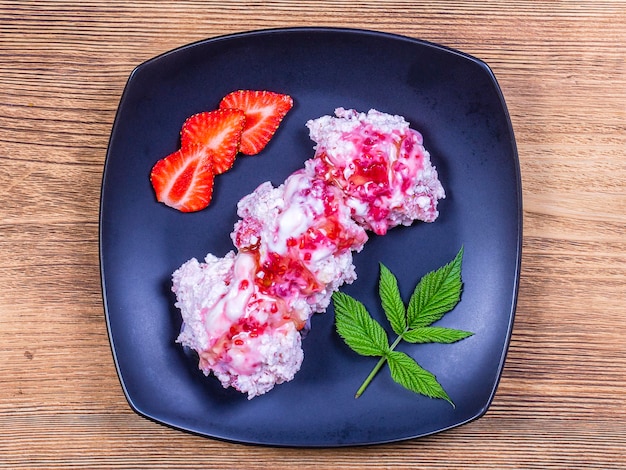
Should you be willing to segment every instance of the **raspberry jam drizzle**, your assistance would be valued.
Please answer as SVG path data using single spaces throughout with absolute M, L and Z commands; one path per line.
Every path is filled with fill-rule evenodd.
M 327 258 L 337 256 L 348 250 L 358 249 L 368 240 L 364 230 L 355 225 L 349 228 L 344 224 L 352 224 L 348 211 L 343 201 L 344 196 L 339 189 L 301 170 L 291 175 L 285 183 L 281 207 L 271 223 L 265 223 L 254 216 L 248 216 L 237 224 L 233 239 L 239 250 L 253 255 L 256 263 L 256 273 L 254 279 L 261 293 L 289 300 L 307 298 L 326 289 L 326 283 L 319 280 L 317 274 L 318 264 Z
M 320 179 L 324 179 L 342 190 L 349 200 L 348 202 L 356 219 L 370 221 L 372 230 L 379 235 L 385 234 L 388 228 L 386 221 L 392 208 L 401 204 L 404 198 L 410 196 L 415 177 L 424 165 L 424 152 L 421 134 L 411 129 L 404 132 L 396 130 L 384 135 L 371 126 L 361 126 L 342 134 L 342 140 L 350 144 L 353 152 L 336 153 L 320 147 L 317 152 L 315 170 Z

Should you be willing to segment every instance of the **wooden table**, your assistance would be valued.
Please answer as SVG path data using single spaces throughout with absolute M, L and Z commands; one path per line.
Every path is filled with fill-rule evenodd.
M 0 468 L 302 468 L 626 468 L 626 45 L 626 2 L 618 0 L 541 2 L 506 0 L 490 2 L 440 1 L 201 1 L 0 1 Z M 487 62 L 494 70 L 507 101 L 517 139 L 522 172 L 524 207 L 523 263 L 516 320 L 506 366 L 493 405 L 482 419 L 437 435 L 394 444 L 344 449 L 285 449 L 240 445 L 194 436 L 148 421 L 131 411 L 120 388 L 109 347 L 103 311 L 98 252 L 98 216 L 101 178 L 109 135 L 121 94 L 131 69 L 148 58 L 190 42 L 227 33 L 286 26 L 334 26 L 373 29 L 428 40 L 465 51 Z

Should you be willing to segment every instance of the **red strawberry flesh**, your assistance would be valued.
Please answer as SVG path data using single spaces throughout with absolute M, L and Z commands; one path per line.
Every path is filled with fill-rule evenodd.
M 246 155 L 256 155 L 268 144 L 285 116 L 293 106 L 293 99 L 288 95 L 266 91 L 244 90 L 237 90 L 225 96 L 219 104 L 219 109 L 238 109 L 243 111 L 245 115 L 245 125 L 243 129 L 239 151 Z
M 211 201 L 213 186 L 214 175 L 211 161 L 206 158 L 204 150 L 198 145 L 190 145 L 182 149 L 180 149 L 157 162 L 153 167 L 150 175 L 150 179 L 158 201 L 183 212 L 194 212 L 206 208 Z
M 181 148 L 196 144 L 201 146 L 207 157 L 211 159 L 215 174 L 220 174 L 231 168 L 235 160 L 246 118 L 243 111 L 236 109 L 221 109 L 213 111 L 198 113 L 188 118 L 183 125 L 181 132 Z

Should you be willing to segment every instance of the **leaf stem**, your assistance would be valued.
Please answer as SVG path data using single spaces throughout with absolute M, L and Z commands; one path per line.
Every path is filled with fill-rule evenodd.
M 397 337 L 396 339 L 391 345 L 389 350 L 392 351 L 393 351 L 398 344 L 403 340 L 403 335 L 409 330 L 408 327 L 407 327 L 402 334 Z
M 375 376 L 382 367 L 387 360 L 386 356 L 380 357 L 380 359 L 367 377 L 357 391 L 355 395 L 355 399 L 360 397 L 369 385 Z M 402 339 L 402 335 L 399 335 L 389 348 L 389 351 L 393 351 Z M 405 332 L 409 329 L 407 328 Z
M 376 365 L 372 370 L 355 394 L 355 399 L 360 397 L 365 390 L 378 372 L 382 367 L 387 360 L 385 356 L 382 356 Z

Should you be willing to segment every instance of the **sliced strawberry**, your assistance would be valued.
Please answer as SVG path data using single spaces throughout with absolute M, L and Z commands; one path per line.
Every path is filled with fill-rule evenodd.
M 245 126 L 241 137 L 240 152 L 247 155 L 256 155 L 266 146 L 274 134 L 283 118 L 293 106 L 293 99 L 288 95 L 265 91 L 239 90 L 226 95 L 219 104 L 220 109 L 241 109 L 245 114 Z
M 181 149 L 191 145 L 199 144 L 211 159 L 215 174 L 221 174 L 232 167 L 239 148 L 239 144 L 245 121 L 245 116 L 243 111 L 236 109 L 222 109 L 214 111 L 198 113 L 190 117 L 184 122 L 181 132 Z
M 157 162 L 153 167 L 150 175 L 150 179 L 158 201 L 183 212 L 191 212 L 198 211 L 207 207 L 212 197 L 214 174 L 211 161 L 206 158 L 204 148 L 196 144 L 180 149 Z

